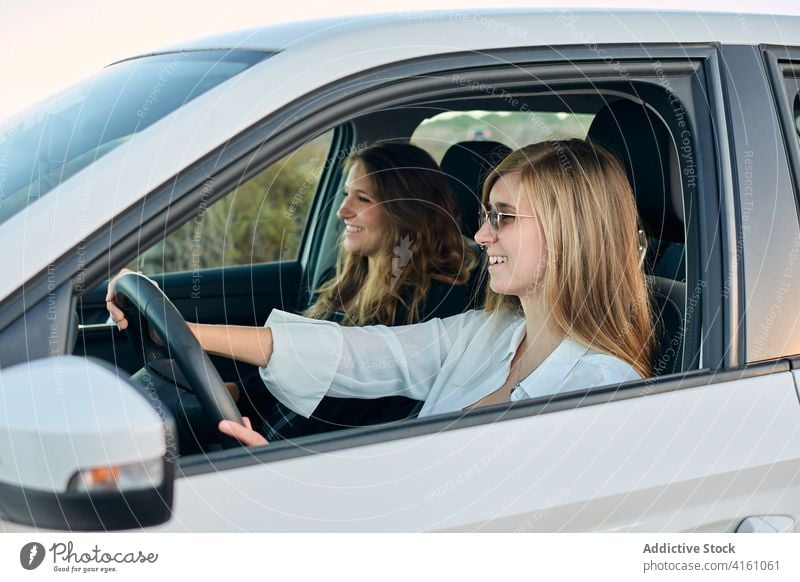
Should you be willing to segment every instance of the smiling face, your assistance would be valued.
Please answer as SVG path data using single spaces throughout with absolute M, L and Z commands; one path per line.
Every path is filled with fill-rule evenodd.
M 380 252 L 383 247 L 386 233 L 386 216 L 382 206 L 378 202 L 375 195 L 373 182 L 365 171 L 362 163 L 356 162 L 349 170 L 345 186 L 345 195 L 336 216 L 346 224 L 343 247 L 351 253 L 369 257 L 374 256 Z
M 476 242 L 485 247 L 489 258 L 490 287 L 495 293 L 520 297 L 529 297 L 538 293 L 547 264 L 547 250 L 543 228 L 538 218 L 500 216 L 498 220 L 498 230 L 496 234 L 487 220 L 475 235 Z M 497 207 L 498 212 L 530 216 L 537 215 L 528 198 L 523 194 L 520 173 L 505 174 L 495 183 L 490 192 L 489 203 Z

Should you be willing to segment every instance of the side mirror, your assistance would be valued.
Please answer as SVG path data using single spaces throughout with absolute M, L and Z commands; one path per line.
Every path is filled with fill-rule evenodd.
M 71 356 L 61 356 L 31 361 L 0 371 L 0 519 L 37 528 L 72 530 L 115 530 L 157 525 L 170 519 L 173 499 L 175 453 L 173 420 L 125 378 L 119 376 L 115 370 L 93 360 Z

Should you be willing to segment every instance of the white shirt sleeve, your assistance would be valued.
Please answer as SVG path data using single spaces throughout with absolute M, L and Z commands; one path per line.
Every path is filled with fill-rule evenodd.
M 434 319 L 424 323 L 392 327 L 383 326 L 345 327 L 332 322 L 317 320 L 274 310 L 265 324 L 272 330 L 273 352 L 267 367 L 260 369 L 262 380 L 280 402 L 305 417 L 310 416 L 324 396 L 371 398 L 400 395 L 420 400 L 426 399 L 449 352 L 465 325 L 479 312 L 473 311 L 443 319 Z

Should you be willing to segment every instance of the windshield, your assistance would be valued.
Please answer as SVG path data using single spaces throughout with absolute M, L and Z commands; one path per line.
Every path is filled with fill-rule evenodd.
M 0 129 L 0 224 L 4 221 L 134 135 L 198 96 L 272 54 L 258 51 L 224 51 L 220 50 L 171 53 L 138 58 L 120 62 L 110 66 L 78 86 L 46 101 L 24 117 Z

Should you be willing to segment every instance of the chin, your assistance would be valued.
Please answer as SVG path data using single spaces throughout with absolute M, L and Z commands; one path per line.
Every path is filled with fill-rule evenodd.
M 359 254 L 359 249 L 360 249 L 359 245 L 355 245 L 348 242 L 349 241 L 344 241 L 342 244 L 344 250 L 352 254 Z
M 500 280 L 490 279 L 489 284 L 490 289 L 495 293 L 501 295 L 522 297 L 527 292 L 530 286 L 520 285 L 519 282 L 513 282 Z
M 508 287 L 506 283 L 500 281 L 496 281 L 490 278 L 489 286 L 492 291 L 497 294 L 503 295 L 507 295 L 511 294 Z

